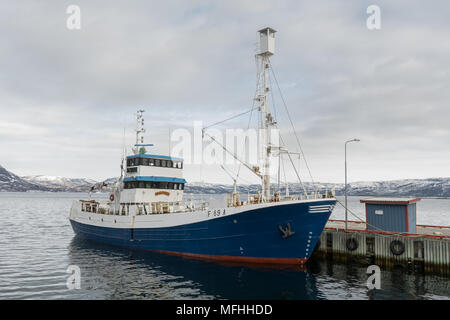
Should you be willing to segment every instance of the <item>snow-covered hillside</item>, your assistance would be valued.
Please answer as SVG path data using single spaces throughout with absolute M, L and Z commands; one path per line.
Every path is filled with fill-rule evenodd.
M 388 181 L 368 182 L 358 182 L 349 184 L 348 190 L 348 194 L 353 195 L 387 196 L 391 195 L 400 196 L 436 197 L 450 197 L 450 178 L 429 178 L 427 179 L 409 179 Z M 339 190 L 342 194 L 344 189 L 342 184 Z
M 54 176 L 37 175 L 33 176 L 26 176 L 22 177 L 25 181 L 59 191 L 87 191 L 92 185 L 96 183 L 96 181 L 91 179 L 69 178 Z
M 450 178 L 430 178 L 428 179 L 410 179 L 387 181 L 363 182 L 354 182 L 349 184 L 348 189 L 348 195 L 363 196 L 406 196 L 429 197 L 450 197 Z M 0 191 L 56 191 L 79 192 L 87 192 L 97 181 L 85 178 L 71 178 L 39 175 L 20 177 L 8 171 L 4 168 L 0 166 Z M 217 184 L 201 182 L 188 182 L 185 187 L 185 193 L 200 194 L 216 194 L 232 192 L 234 186 L 226 184 Z M 305 183 L 304 185 L 308 195 L 316 189 L 322 191 L 334 189 L 337 195 L 344 195 L 344 185 L 332 183 L 316 183 L 314 188 L 313 183 Z M 243 193 L 251 192 L 252 193 L 256 192 L 261 189 L 259 185 L 254 184 L 252 185 L 238 185 L 238 192 Z M 289 189 L 291 194 L 303 194 L 303 187 L 297 183 L 289 183 Z M 115 177 L 104 180 L 111 186 L 117 181 L 118 177 Z M 272 190 L 276 190 L 278 185 L 272 184 Z M 283 184 L 280 191 L 284 192 Z M 103 191 L 108 191 L 108 187 Z
M 8 171 L 0 165 L 0 191 L 12 192 L 35 191 L 49 191 L 48 189 L 42 186 L 31 183 L 12 173 Z

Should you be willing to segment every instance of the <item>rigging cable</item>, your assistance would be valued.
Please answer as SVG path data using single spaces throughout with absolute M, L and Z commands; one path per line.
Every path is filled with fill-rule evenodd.
M 304 185 L 301 179 L 293 162 L 291 156 L 289 152 L 287 152 L 287 154 L 295 172 L 300 183 L 302 187 L 304 193 L 307 199 L 308 199 L 308 195 Z M 280 138 L 283 144 L 284 144 L 284 142 L 280 133 Z
M 281 150 L 280 139 L 278 139 L 278 163 L 277 182 L 277 192 L 281 193 L 280 192 L 280 179 L 281 161 L 282 163 L 281 156 Z M 269 93 L 271 97 L 273 109 L 274 111 L 274 115 L 275 125 L 277 122 L 277 112 L 275 102 L 274 93 L 273 95 L 273 90 L 269 90 Z M 272 81 L 272 80 L 269 74 L 269 82 L 270 88 L 273 88 Z M 283 171 L 284 169 L 284 162 L 283 164 Z
M 305 187 L 295 167 L 295 165 L 292 159 L 291 158 L 289 151 L 287 151 L 288 156 L 294 170 L 296 174 L 300 184 L 306 197 L 307 199 L 308 197 L 307 192 Z M 270 93 L 272 98 L 272 102 L 275 115 L 275 120 L 277 119 L 276 116 L 276 109 L 273 91 L 271 89 Z M 279 136 L 283 146 L 287 146 L 284 142 L 280 131 Z M 283 162 L 283 167 L 285 182 L 288 183 L 287 180 L 286 176 L 284 163 Z M 281 96 L 285 105 L 287 111 L 287 107 L 282 96 L 280 88 L 277 83 L 278 88 Z M 269 77 L 269 82 L 271 87 L 273 87 L 271 77 Z M 279 148 L 279 158 L 281 157 L 281 151 Z M 274 76 L 276 82 L 276 78 L 272 69 L 272 73 Z M 293 128 L 294 133 L 295 133 L 295 129 Z M 293 126 L 292 122 L 291 120 L 291 125 Z M 276 127 L 278 128 L 278 126 L 276 123 Z M 281 144 L 278 147 L 281 148 Z M 312 178 L 311 174 L 310 172 L 311 180 Z M 298 143 L 300 142 L 297 139 Z M 305 161 L 306 163 L 306 159 L 305 157 Z M 300 167 L 299 165 L 299 169 L 300 171 Z M 270 65 L 270 60 L 269 63 Z M 288 115 L 289 117 L 289 112 Z M 280 164 L 280 159 L 279 162 Z
M 249 110 L 236 115 L 229 118 L 212 124 L 203 128 L 203 132 L 206 133 L 205 131 L 206 129 L 236 118 L 246 114 L 250 112 L 250 116 L 247 127 L 247 132 L 249 129 L 253 112 L 254 110 L 259 108 L 259 106 L 255 108 L 255 103 L 258 92 L 259 84 L 259 79 L 257 76 L 257 84 L 256 89 L 254 94 L 252 108 Z M 220 146 L 221 145 L 224 150 L 232 155 L 235 159 L 239 161 L 239 165 L 237 174 L 236 175 L 236 181 L 239 177 L 240 171 L 243 162 L 238 159 L 236 155 L 232 154 L 224 146 L 217 142 Z M 245 139 L 243 146 L 243 154 L 245 151 L 245 147 L 247 143 L 248 137 L 246 134 Z M 249 168 L 248 166 L 244 164 L 247 168 Z M 212 138 L 209 134 L 208 136 Z M 252 168 L 251 171 L 253 172 Z
M 273 67 L 269 60 L 269 65 L 274 78 L 275 82 L 277 86 L 286 111 L 295 136 L 301 153 L 304 160 L 311 179 L 314 188 L 316 192 L 318 191 L 315 183 L 313 178 L 308 164 L 302 148 L 301 147 L 300 141 L 297 134 L 288 109 L 285 100 L 283 96 L 278 82 L 274 72 Z
M 252 107 L 248 123 L 247 128 L 247 133 L 250 127 L 253 111 L 254 109 L 258 109 L 254 107 L 255 105 L 256 97 L 258 93 L 259 78 L 258 80 L 257 78 L 257 87 L 254 95 Z M 245 137 L 245 140 L 243 146 L 242 153 L 245 153 L 245 146 L 247 145 L 248 135 L 248 133 Z M 241 166 L 242 165 L 240 162 L 238 169 L 236 177 L 236 181 L 239 178 Z M 245 158 L 245 155 L 244 156 Z
M 246 111 L 239 114 L 233 116 L 224 120 L 217 122 L 205 127 L 203 127 L 203 130 L 210 128 L 210 127 L 215 126 L 217 125 L 233 119 L 241 116 L 248 113 L 253 111 L 254 110 L 258 108 L 256 107 L 252 107 L 252 109 Z M 256 95 L 255 96 L 256 98 Z
M 283 163 L 283 169 L 284 181 L 286 185 L 288 185 L 288 181 L 286 175 L 286 169 L 284 163 L 285 162 L 281 162 Z
M 252 172 L 258 176 L 259 178 L 262 175 L 257 172 L 247 164 L 241 160 L 234 154 L 230 151 L 213 137 L 206 132 L 203 131 L 203 135 L 204 134 L 208 135 L 211 139 L 222 147 L 222 149 L 231 155 L 238 161 L 241 163 Z

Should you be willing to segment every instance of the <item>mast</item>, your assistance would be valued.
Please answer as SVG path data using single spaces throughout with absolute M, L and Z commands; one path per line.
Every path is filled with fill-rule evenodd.
M 259 79 L 262 77 L 263 86 L 259 86 L 259 94 L 257 99 L 261 104 L 259 108 L 261 122 L 260 125 L 260 150 L 262 150 L 262 163 L 263 167 L 262 174 L 262 195 L 266 201 L 270 201 L 270 156 L 271 152 L 270 129 L 274 124 L 273 118 L 270 112 L 268 101 L 268 95 L 269 91 L 268 82 L 268 75 L 269 77 L 268 69 L 270 65 L 269 62 L 270 57 L 274 54 L 274 36 L 276 31 L 269 27 L 259 30 L 260 39 L 259 43 L 260 47 L 260 51 L 256 56 L 262 66 L 262 70 L 258 70 L 259 74 Z

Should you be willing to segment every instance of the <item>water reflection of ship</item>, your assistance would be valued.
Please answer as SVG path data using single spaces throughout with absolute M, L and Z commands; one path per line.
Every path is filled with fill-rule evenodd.
M 226 265 L 200 260 L 189 259 L 145 251 L 128 249 L 84 241 L 79 237 L 75 237 L 72 241 L 69 248 L 69 264 L 78 265 L 81 271 L 81 289 L 87 292 L 85 296 L 95 299 L 315 299 L 319 298 L 314 278 L 302 269 L 286 268 L 275 269 L 271 267 L 248 265 Z

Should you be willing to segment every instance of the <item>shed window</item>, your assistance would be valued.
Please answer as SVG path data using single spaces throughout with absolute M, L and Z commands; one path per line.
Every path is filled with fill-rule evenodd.
M 378 215 L 383 215 L 383 210 L 379 209 L 377 210 L 375 210 L 375 214 Z

